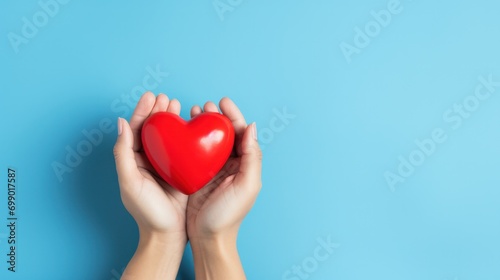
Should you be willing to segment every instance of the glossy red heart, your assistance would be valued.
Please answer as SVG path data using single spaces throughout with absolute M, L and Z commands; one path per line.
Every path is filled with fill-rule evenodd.
M 231 154 L 234 142 L 234 129 L 230 120 L 222 114 L 208 112 L 202 113 L 187 122 L 177 115 L 166 112 L 160 112 L 152 115 L 144 122 L 142 129 L 142 144 L 148 159 L 160 176 L 173 187 L 188 195 L 196 192 L 208 183 L 222 168 Z

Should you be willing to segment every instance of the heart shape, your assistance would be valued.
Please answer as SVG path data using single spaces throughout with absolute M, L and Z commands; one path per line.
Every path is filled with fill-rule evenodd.
M 225 116 L 219 113 L 206 112 L 198 115 L 187 122 L 177 115 L 166 112 L 160 112 L 152 115 L 144 122 L 141 133 L 143 147 L 148 159 L 161 178 L 173 187 L 188 195 L 193 194 L 207 184 L 223 167 L 230 155 L 233 148 L 235 134 L 231 121 Z

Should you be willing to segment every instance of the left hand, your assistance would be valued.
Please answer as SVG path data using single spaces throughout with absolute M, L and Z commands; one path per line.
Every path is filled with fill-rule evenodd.
M 186 237 L 185 222 L 185 216 L 188 197 L 172 187 L 159 176 L 149 162 L 142 147 L 140 130 L 147 117 L 156 112 L 165 111 L 180 115 L 180 103 L 176 100 L 169 100 L 165 94 L 159 94 L 156 98 L 151 92 L 147 92 L 141 97 L 131 118 L 130 125 L 123 119 L 119 118 L 119 135 L 114 150 L 121 195 L 123 203 L 126 208 L 135 219 L 142 232 L 167 234 L 172 233 Z
M 121 197 L 124 205 L 138 224 L 140 236 L 137 249 L 123 274 L 121 279 L 175 279 L 182 257 L 187 240 L 185 221 L 187 201 L 188 197 L 170 186 L 158 175 L 149 162 L 142 148 L 141 139 L 141 128 L 147 117 L 156 112 L 167 111 L 178 115 L 180 111 L 180 103 L 176 100 L 169 100 L 166 95 L 161 94 L 155 97 L 151 92 L 147 92 L 141 97 L 131 118 L 130 125 L 123 119 L 118 119 L 118 138 L 114 148 L 114 152 L 120 188 Z

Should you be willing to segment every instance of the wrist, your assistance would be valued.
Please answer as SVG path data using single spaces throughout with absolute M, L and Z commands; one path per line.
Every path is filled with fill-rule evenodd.
M 188 223 L 186 230 L 187 230 L 187 235 L 189 240 L 195 240 L 211 242 L 223 240 L 228 239 L 232 240 L 236 240 L 238 234 L 239 228 L 239 223 L 232 226 L 228 226 L 223 228 L 210 228 L 199 226 L 194 223 L 190 224 Z
M 155 248 L 159 251 L 165 252 L 166 249 L 171 252 L 174 251 L 183 251 L 186 245 L 187 241 L 187 235 L 183 232 L 163 232 L 139 228 L 139 235 L 140 235 L 138 247 L 143 248 L 148 248 L 155 249 Z
M 191 246 L 194 252 L 213 252 L 213 254 L 224 254 L 225 252 L 232 251 L 236 250 L 237 233 L 230 232 L 230 233 L 221 234 L 199 235 L 190 236 L 190 240 Z
M 175 279 L 182 257 L 186 243 L 186 235 L 181 233 L 161 232 L 146 230 L 139 228 L 140 235 L 138 247 L 133 257 L 129 263 L 123 275 L 122 279 Z
M 206 236 L 197 236 L 194 238 L 190 238 L 190 240 L 195 266 L 195 271 L 196 279 L 208 280 L 217 279 L 226 279 L 239 280 L 246 279 L 239 256 L 236 243 L 237 235 L 238 234 L 233 233 L 229 234 L 221 234 Z

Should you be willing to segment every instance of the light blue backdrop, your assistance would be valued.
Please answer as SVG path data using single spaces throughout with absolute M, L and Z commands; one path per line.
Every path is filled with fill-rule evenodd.
M 6 1 L 0 11 L 0 113 L 2 125 L 0 156 L 0 279 L 117 279 L 134 251 L 138 235 L 135 224 L 121 204 L 112 153 L 118 116 L 129 117 L 138 92 L 144 89 L 165 93 L 183 103 L 182 117 L 188 117 L 190 106 L 226 96 L 233 97 L 249 121 L 256 121 L 264 151 L 264 187 L 254 208 L 245 221 L 239 235 L 239 248 L 249 279 L 294 279 L 475 280 L 500 279 L 500 36 L 500 2 L 492 0 L 469 1 L 389 0 L 365 1 L 267 1 L 211 0 L 190 2 L 174 1 Z M 7 272 L 7 166 L 17 168 L 18 235 L 17 273 Z M 184 260 L 179 279 L 194 279 L 190 254 Z M 86 151 L 86 134 L 98 129 L 104 136 Z M 66 158 L 72 149 L 89 154 L 69 166 Z M 57 175 L 53 165 L 66 165 L 65 173 Z

